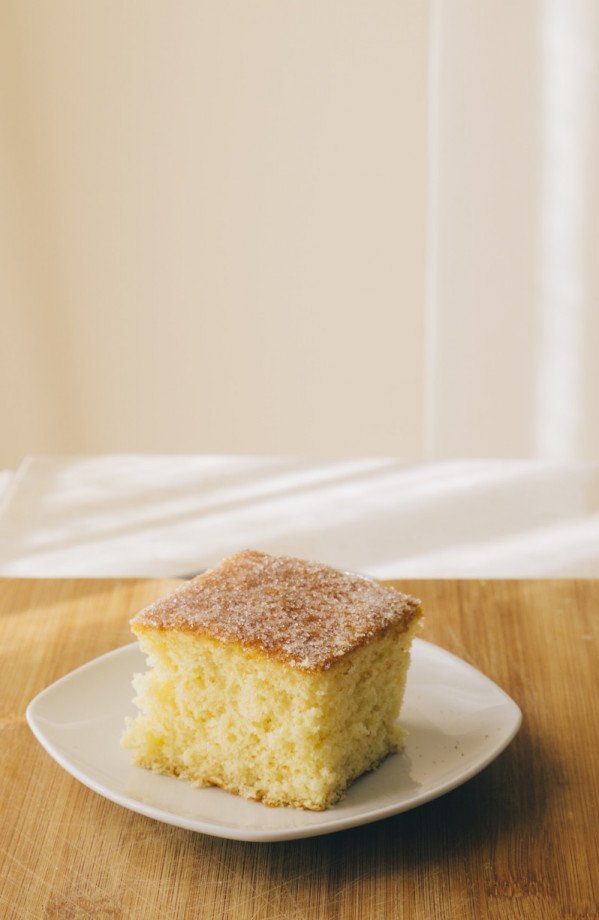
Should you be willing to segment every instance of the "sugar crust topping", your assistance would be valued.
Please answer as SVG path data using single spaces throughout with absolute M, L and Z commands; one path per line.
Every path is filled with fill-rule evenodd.
M 130 622 L 133 627 L 186 631 L 259 649 L 269 656 L 306 670 L 325 670 L 349 652 L 397 623 L 406 630 L 420 611 L 420 602 L 415 598 L 356 575 L 344 573 L 324 565 L 293 558 L 246 550 L 227 558 L 218 567 L 200 575 L 162 599 L 141 610 Z

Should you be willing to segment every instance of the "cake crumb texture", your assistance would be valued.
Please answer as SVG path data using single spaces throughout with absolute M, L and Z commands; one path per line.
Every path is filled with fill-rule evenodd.
M 322 571 L 327 567 L 295 560 L 247 552 L 228 559 L 218 569 L 156 603 L 133 618 L 131 626 L 148 658 L 149 670 L 133 678 L 139 716 L 129 719 L 121 743 L 133 751 L 136 763 L 157 772 L 181 777 L 198 786 L 214 785 L 272 806 L 285 805 L 321 811 L 339 801 L 353 780 L 402 747 L 403 733 L 397 722 L 405 687 L 411 641 L 420 621 L 420 602 L 359 577 Z M 384 612 L 383 598 L 387 599 L 390 608 Z M 236 597 L 244 589 L 250 596 Z M 285 622 L 291 635 L 287 643 Z

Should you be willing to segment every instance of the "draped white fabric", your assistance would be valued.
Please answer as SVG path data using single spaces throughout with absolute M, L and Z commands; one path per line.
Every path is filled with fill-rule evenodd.
M 0 509 L 0 575 L 45 577 L 126 576 L 168 577 L 195 573 L 244 547 L 311 558 L 378 577 L 498 577 L 599 576 L 599 464 L 526 461 L 449 461 L 411 466 L 383 458 L 317 461 L 276 457 L 114 455 L 80 458 L 31 457 L 19 469 Z

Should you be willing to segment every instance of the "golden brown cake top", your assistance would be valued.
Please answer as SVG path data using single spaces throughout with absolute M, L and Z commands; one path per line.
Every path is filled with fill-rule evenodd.
M 406 629 L 420 612 L 420 601 L 360 576 L 344 573 L 324 565 L 284 556 L 278 556 L 247 550 L 227 558 L 217 567 L 195 578 L 137 614 L 131 621 L 132 627 L 146 627 L 190 632 L 259 649 L 269 656 L 306 670 L 325 670 L 345 655 L 397 623 Z

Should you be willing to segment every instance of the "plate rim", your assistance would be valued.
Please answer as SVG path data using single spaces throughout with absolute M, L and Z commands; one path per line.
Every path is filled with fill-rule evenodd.
M 58 678 L 34 696 L 27 706 L 25 716 L 32 733 L 45 751 L 71 776 L 96 793 L 118 805 L 146 817 L 191 831 L 221 838 L 249 842 L 275 842 L 326 835 L 368 824 L 409 811 L 442 796 L 467 782 L 487 767 L 507 748 L 520 729 L 523 717 L 520 707 L 506 691 L 476 667 L 445 648 L 417 636 L 413 641 L 414 646 L 426 646 L 486 681 L 511 709 L 512 719 L 495 745 L 491 746 L 481 757 L 476 758 L 457 775 L 426 790 L 407 801 L 391 803 L 354 814 L 331 818 L 331 810 L 322 811 L 328 817 L 321 822 L 304 827 L 292 826 L 285 828 L 244 828 L 183 817 L 173 812 L 126 796 L 94 779 L 71 762 L 47 736 L 38 724 L 37 711 L 40 705 L 62 685 L 76 678 L 82 672 L 92 669 L 107 659 L 119 657 L 140 649 L 136 641 L 105 652 L 82 664 Z

